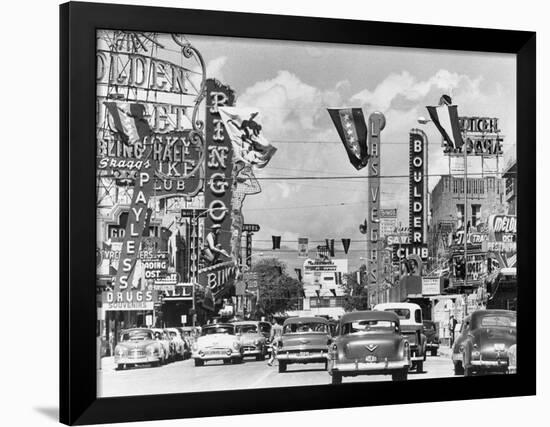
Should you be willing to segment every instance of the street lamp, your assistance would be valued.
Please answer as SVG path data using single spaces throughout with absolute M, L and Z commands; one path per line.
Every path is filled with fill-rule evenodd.
M 417 122 L 420 124 L 425 125 L 430 122 L 432 122 L 433 121 L 422 116 L 420 116 L 417 118 Z

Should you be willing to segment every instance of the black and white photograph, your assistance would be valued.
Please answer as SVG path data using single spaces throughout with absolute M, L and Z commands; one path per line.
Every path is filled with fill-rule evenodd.
M 516 374 L 518 289 L 517 244 L 517 188 L 516 58 L 514 54 L 293 41 L 104 29 L 96 30 L 96 192 L 97 398 L 320 385 L 334 385 L 359 382 L 396 382 L 472 376 Z

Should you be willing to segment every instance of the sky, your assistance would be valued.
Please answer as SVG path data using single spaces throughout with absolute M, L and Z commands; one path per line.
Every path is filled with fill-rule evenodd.
M 188 40 L 199 50 L 206 64 L 207 77 L 215 77 L 236 91 L 236 106 L 257 108 L 260 112 L 264 136 L 278 149 L 266 168 L 255 170 L 263 190 L 260 194 L 246 197 L 243 209 L 245 222 L 259 224 L 262 228 L 254 237 L 254 249 L 271 256 L 271 235 L 282 235 L 283 258 L 301 262 L 296 256 L 298 237 L 309 237 L 310 250 L 326 238 L 335 238 L 337 249 L 341 249 L 340 238 L 350 238 L 353 257 L 358 263 L 358 255 L 363 256 L 365 240 L 358 227 L 366 216 L 367 187 L 366 170 L 358 171 L 352 166 L 327 112 L 326 107 L 362 107 L 366 120 L 373 111 L 380 111 L 386 116 L 386 126 L 381 135 L 381 175 L 408 175 L 408 136 L 410 128 L 421 128 L 427 133 L 429 142 L 429 174 L 448 174 L 448 158 L 442 155 L 441 138 L 433 124 L 419 125 L 416 119 L 428 116 L 425 106 L 436 105 L 442 93 L 450 93 L 461 115 L 498 117 L 504 140 L 505 158 L 500 161 L 501 167 L 515 157 L 516 131 L 515 116 L 516 76 L 515 55 L 316 43 L 245 39 L 186 35 Z M 408 225 L 408 177 L 381 179 L 381 208 L 398 208 L 398 220 Z M 302 176 L 354 176 L 358 179 L 289 180 L 284 178 Z M 481 172 L 479 159 L 472 159 L 468 165 L 469 172 Z M 431 190 L 439 179 L 430 176 L 428 184 Z M 495 168 L 494 162 L 488 162 L 486 169 Z

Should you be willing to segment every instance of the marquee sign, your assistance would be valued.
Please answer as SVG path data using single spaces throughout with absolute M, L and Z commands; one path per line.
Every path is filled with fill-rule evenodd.
M 463 138 L 464 144 L 461 148 L 454 149 L 443 142 L 444 150 L 444 154 L 452 156 L 464 156 L 464 149 L 467 149 L 468 155 L 488 157 L 495 157 L 503 155 L 503 138 L 500 134 L 500 130 L 498 126 L 498 118 L 490 117 L 459 117 L 459 123 Z

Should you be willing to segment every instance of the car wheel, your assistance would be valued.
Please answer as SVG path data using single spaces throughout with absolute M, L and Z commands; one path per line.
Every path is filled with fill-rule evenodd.
M 408 376 L 408 369 L 405 369 L 395 372 L 392 373 L 392 381 L 406 381 Z
M 116 368 L 116 370 L 123 370 L 125 369 L 125 365 L 123 364 L 118 364 Z
M 196 367 L 199 367 L 204 365 L 204 361 L 200 359 L 194 359 L 194 363 Z
M 455 362 L 454 365 L 454 374 L 457 375 L 462 375 L 464 374 L 464 370 L 461 362 Z
M 342 374 L 339 372 L 333 371 L 332 374 L 332 381 L 331 381 L 333 385 L 337 385 L 342 383 Z
M 286 362 L 282 361 L 279 361 L 278 368 L 279 373 L 283 373 L 286 372 L 287 368 L 287 366 Z
M 424 372 L 423 367 L 423 361 L 420 361 L 416 362 L 416 372 L 418 373 L 420 373 Z
M 232 362 L 232 360 L 230 359 L 223 359 L 223 364 L 231 364 Z
M 242 357 L 232 359 L 232 363 L 236 364 L 240 364 L 243 363 L 243 357 L 241 356 Z
M 431 352 L 431 356 L 435 356 L 433 357 L 437 356 L 437 349 L 432 349 Z

